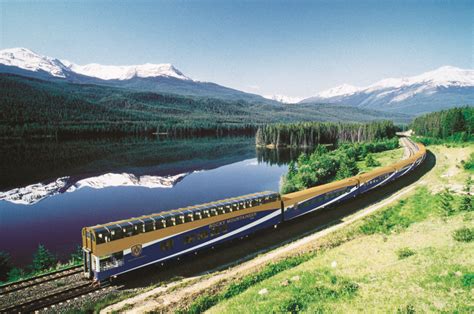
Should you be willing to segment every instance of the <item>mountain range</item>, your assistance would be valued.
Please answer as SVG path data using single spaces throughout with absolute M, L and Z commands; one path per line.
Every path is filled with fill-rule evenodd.
M 94 64 L 80 65 L 68 61 L 40 55 L 26 48 L 13 48 L 0 50 L 0 73 L 7 73 L 48 80 L 85 84 L 93 84 L 132 89 L 139 91 L 148 91 L 161 93 L 214 98 L 229 100 L 241 100 L 249 102 L 272 103 L 273 101 L 258 95 L 244 92 L 209 82 L 196 81 L 186 76 L 171 64 L 149 64 L 125 66 L 119 66 Z
M 300 105 L 321 104 L 335 104 L 363 109 L 415 115 L 461 105 L 474 105 L 474 70 L 445 66 L 416 76 L 401 78 L 388 78 L 365 87 L 358 87 L 346 84 L 332 88 L 305 99 L 280 95 L 264 96 L 253 94 L 222 86 L 215 83 L 197 81 L 187 76 L 170 64 L 149 64 L 122 66 L 93 64 L 79 65 L 69 61 L 40 55 L 26 48 L 13 48 L 0 50 L 0 73 L 7 73 L 53 81 L 64 81 L 75 84 L 92 84 L 132 90 L 197 97 L 219 99 L 229 101 L 244 101 L 252 104 L 296 104 Z
M 462 69 L 450 66 L 445 66 L 416 76 L 401 78 L 387 78 L 366 87 L 358 87 L 346 84 L 321 92 L 314 96 L 303 100 L 299 103 L 324 103 L 341 104 L 370 109 L 375 109 L 394 112 L 401 112 L 416 115 L 427 112 L 435 111 L 455 106 L 466 105 L 474 105 L 474 70 Z

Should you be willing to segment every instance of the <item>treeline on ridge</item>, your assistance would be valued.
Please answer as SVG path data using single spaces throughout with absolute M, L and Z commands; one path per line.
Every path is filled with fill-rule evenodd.
M 135 135 L 148 135 L 160 133 L 181 136 L 205 135 L 209 136 L 232 135 L 254 135 L 258 126 L 270 123 L 288 123 L 298 121 L 369 121 L 383 118 L 405 121 L 409 116 L 373 111 L 350 107 L 303 104 L 297 106 L 281 104 L 253 103 L 238 100 L 226 101 L 219 99 L 155 93 L 151 92 L 139 92 L 127 89 L 87 84 L 75 84 L 63 82 L 54 82 L 8 74 L 0 74 L 0 137 L 47 137 L 64 138 Z
M 466 141 L 467 140 L 474 140 L 473 136 L 474 124 L 474 107 L 465 106 L 467 107 L 459 107 L 441 111 L 429 113 L 415 118 L 411 124 L 411 129 L 418 135 L 443 139 L 447 139 L 450 138 L 454 140 Z
M 372 141 L 377 139 L 388 138 L 395 136 L 397 128 L 392 121 L 376 121 L 368 123 L 340 123 L 318 122 L 308 122 L 285 124 L 270 124 L 258 128 L 256 135 L 256 146 L 289 147 L 309 147 L 321 144 L 334 144 L 338 142 L 353 142 Z

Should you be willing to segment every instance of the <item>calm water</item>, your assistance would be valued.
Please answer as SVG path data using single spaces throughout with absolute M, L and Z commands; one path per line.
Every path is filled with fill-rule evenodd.
M 0 210 L 0 250 L 10 252 L 16 264 L 27 265 L 39 243 L 64 259 L 80 244 L 81 227 L 145 214 L 266 190 L 278 191 L 280 176 L 287 171 L 286 163 L 300 153 L 296 151 L 257 150 L 253 138 L 231 138 L 206 138 L 173 140 L 156 138 L 58 142 L 54 141 L 28 142 L 4 142 L 0 151 L 1 155 Z

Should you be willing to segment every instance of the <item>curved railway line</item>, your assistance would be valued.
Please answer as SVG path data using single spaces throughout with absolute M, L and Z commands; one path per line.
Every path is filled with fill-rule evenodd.
M 69 302 L 73 299 L 107 288 L 108 284 L 100 286 L 87 279 L 82 277 L 82 266 L 77 266 L 47 274 L 5 285 L 0 286 L 0 313 L 32 312 L 44 309 L 65 302 Z M 409 158 L 416 154 L 418 147 L 414 142 L 407 138 L 402 137 L 401 141 L 405 149 L 404 159 Z M 21 297 L 22 293 L 27 295 L 27 297 Z M 18 292 L 18 298 L 14 297 Z

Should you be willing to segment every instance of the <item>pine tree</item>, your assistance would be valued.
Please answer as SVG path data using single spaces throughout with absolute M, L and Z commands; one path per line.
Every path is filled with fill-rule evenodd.
M 70 258 L 70 262 L 73 263 L 79 262 L 81 261 L 83 257 L 83 253 L 82 248 L 81 246 L 77 246 L 76 249 L 76 251 L 71 254 Z
M 33 257 L 32 270 L 35 271 L 42 271 L 50 268 L 56 265 L 57 261 L 54 255 L 50 252 L 42 245 L 40 244 L 38 248 Z
M 440 194 L 439 206 L 442 212 L 445 216 L 449 216 L 453 214 L 454 214 L 455 211 L 452 205 L 452 203 L 454 199 L 452 195 L 450 190 L 447 188 Z
M 467 193 L 462 197 L 461 202 L 459 209 L 461 211 L 473 211 L 474 209 L 474 207 L 472 201 L 472 197 L 470 193 L 470 191 L 472 183 L 471 178 L 468 178 L 466 182 L 466 184 L 464 188 L 464 192 Z
M 380 165 L 380 163 L 374 159 L 372 154 L 368 154 L 365 161 L 367 167 L 376 167 Z
M 12 267 L 11 259 L 10 255 L 8 253 L 1 251 L 0 252 L 0 281 L 6 281 L 8 278 L 8 274 L 11 270 L 13 266 Z

